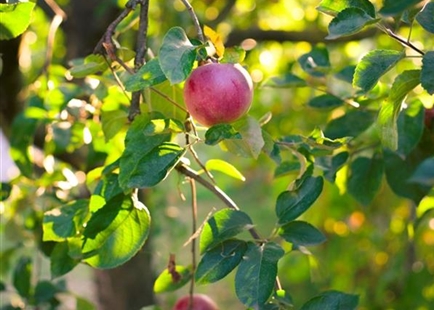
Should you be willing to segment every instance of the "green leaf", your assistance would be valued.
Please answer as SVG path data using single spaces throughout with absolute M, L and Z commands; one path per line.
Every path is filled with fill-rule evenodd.
M 153 119 L 145 126 L 144 131 L 143 131 L 146 136 L 149 136 L 161 134 L 180 133 L 184 132 L 185 129 L 183 123 L 176 119 Z
M 275 76 L 268 79 L 262 86 L 265 87 L 280 88 L 299 87 L 303 87 L 307 86 L 307 85 L 306 81 L 299 77 L 291 73 L 286 73 L 286 74 L 279 76 Z
M 274 172 L 274 177 L 276 178 L 287 175 L 291 173 L 298 173 L 300 169 L 301 166 L 299 161 L 297 160 L 293 160 L 295 161 L 284 161 L 278 166 L 276 168 Z
M 206 284 L 213 283 L 223 278 L 231 272 L 240 262 L 247 248 L 247 243 L 240 240 L 230 239 L 222 242 L 206 252 L 199 263 L 196 270 L 195 277 L 197 284 Z
M 210 249 L 224 241 L 233 237 L 240 233 L 253 227 L 252 219 L 244 212 L 225 208 L 215 213 L 205 224 L 201 233 L 200 240 L 200 252 L 203 253 L 207 250 Z
M 6 290 L 6 286 L 4 282 L 2 281 L 0 281 L 0 292 L 4 292 Z
M 246 51 L 240 47 L 234 46 L 236 47 L 225 48 L 225 51 L 223 57 L 220 61 L 222 63 L 230 63 L 234 64 L 243 62 L 245 58 L 246 55 Z
M 118 174 L 112 173 L 106 173 L 108 174 L 104 174 L 102 178 L 98 183 L 96 187 L 93 192 L 93 194 L 91 198 L 90 208 L 93 212 L 96 211 L 93 207 L 94 200 L 96 195 L 98 195 L 104 198 L 103 200 L 107 201 L 116 196 L 123 193 L 123 191 L 119 184 L 118 179 Z
M 13 274 L 12 282 L 19 295 L 27 299 L 30 295 L 31 285 L 32 265 L 32 261 L 30 257 L 26 257 L 22 256 L 18 261 L 15 267 Z
M 384 0 L 383 5 L 384 6 L 380 9 L 379 13 L 385 16 L 394 16 L 402 14 L 405 10 L 414 5 L 422 1 L 423 0 Z
M 71 271 L 74 267 L 78 265 L 80 261 L 79 259 L 75 259 L 69 256 L 69 249 L 68 240 L 63 242 L 58 242 L 54 247 L 50 255 L 50 269 L 51 277 L 54 278 L 62 276 Z
M 323 77 L 330 69 L 330 63 L 328 51 L 325 46 L 315 46 L 310 52 L 303 55 L 297 60 L 301 66 L 303 70 L 312 76 L 317 77 Z
M 149 234 L 150 228 L 150 217 L 148 209 L 140 202 L 127 196 L 119 195 L 106 202 L 104 206 L 94 213 L 88 222 L 83 234 L 84 238 L 82 251 L 86 257 L 85 262 L 93 267 L 103 269 L 116 267 L 124 263 L 133 257 L 141 248 L 145 242 Z
M 330 310 L 351 310 L 356 309 L 359 301 L 359 296 L 355 295 L 348 294 L 331 290 L 333 291 L 329 291 L 323 292 L 317 296 L 311 299 L 302 306 L 300 310 L 323 310 L 325 309 Z
M 125 141 L 125 149 L 120 159 L 120 163 L 119 184 L 124 190 L 134 188 L 152 187 L 164 179 L 179 160 L 185 152 L 185 149 L 176 144 L 169 142 L 171 135 L 170 133 L 166 134 L 145 135 L 146 129 L 149 133 L 149 126 L 154 126 L 147 116 L 141 115 L 135 118 L 128 131 Z
M 347 8 L 356 8 L 360 9 L 365 12 L 372 17 L 375 18 L 375 8 L 371 2 L 367 0 L 322 0 L 320 4 L 317 8 L 320 12 L 334 16 L 335 16 L 340 12 Z
M 108 67 L 107 61 L 105 59 L 102 55 L 99 55 L 91 54 L 84 59 L 82 64 L 72 67 L 69 71 L 72 76 L 76 78 L 83 78 L 89 75 L 98 73 L 106 70 Z
M 84 199 L 80 200 L 74 201 L 55 209 L 45 212 L 43 222 L 43 241 L 65 241 L 67 238 L 77 236 L 86 220 L 88 216 L 89 208 L 89 201 Z
M 384 163 L 383 158 L 375 154 L 372 158 L 364 157 L 358 157 L 350 163 L 348 180 L 347 181 L 347 190 L 357 201 L 363 205 L 369 205 L 377 193 L 380 187 L 384 171 Z
M 3 182 L 1 182 L 0 187 L 0 201 L 3 201 L 7 199 L 10 195 L 12 188 L 11 184 Z
M 154 283 L 154 293 L 160 293 L 174 291 L 182 287 L 189 282 L 192 276 L 192 270 L 190 266 L 187 267 L 179 265 L 175 265 L 175 270 L 171 272 L 166 268 L 157 278 Z
M 392 68 L 396 65 L 396 63 L 404 57 L 406 53 L 393 50 L 384 50 L 378 49 L 370 52 L 363 57 L 361 61 L 357 64 L 354 76 L 353 82 L 353 86 L 361 88 L 362 92 L 367 92 L 373 88 L 377 83 L 381 76 L 382 76 Z
M 119 109 L 120 110 L 106 111 L 102 110 L 101 115 L 102 128 L 105 138 L 105 140 L 108 141 L 110 140 L 120 132 L 123 127 L 127 124 L 128 120 L 128 114 L 126 111 Z
M 261 152 L 265 144 L 264 140 L 262 136 L 262 130 L 260 125 L 257 120 L 250 116 L 246 116 L 232 124 L 236 131 L 241 135 L 242 139 L 234 139 L 224 140 L 222 143 L 222 147 L 235 154 L 239 156 L 257 158 Z
M 434 2 L 427 2 L 423 8 L 416 16 L 416 21 L 427 31 L 431 33 L 434 33 Z
M 158 58 L 153 58 L 141 67 L 135 74 L 130 76 L 124 83 L 125 89 L 130 92 L 139 91 L 143 89 L 163 82 L 167 79 L 160 66 L 160 62 L 159 62 Z
M 356 67 L 357 66 L 351 65 L 345 67 L 335 74 L 335 77 L 339 79 L 348 83 L 352 84 L 353 79 Z
M 434 72 L 434 51 L 428 51 L 423 57 L 422 62 L 421 79 L 421 83 L 423 87 L 430 95 L 434 95 L 434 78 L 433 80 Z
M 272 242 L 268 242 L 260 245 L 250 242 L 249 241 L 247 249 L 239 266 L 235 278 L 235 285 L 236 295 L 242 303 L 248 307 L 259 309 L 264 305 L 272 294 L 274 287 L 277 274 L 277 264 L 279 260 L 284 254 L 283 249 L 278 245 Z
M 390 148 L 392 150 L 396 150 L 398 147 L 398 141 L 397 120 L 401 109 L 402 103 L 408 93 L 420 83 L 420 77 L 421 73 L 420 70 L 407 70 L 397 76 L 392 86 L 388 99 L 384 102 L 380 110 L 377 123 L 381 131 L 381 135 L 383 146 Z
M 309 223 L 302 221 L 292 221 L 282 226 L 279 230 L 279 235 L 283 238 L 288 242 L 292 243 L 294 247 L 314 245 L 320 244 L 326 241 L 326 238 L 323 233 Z
M 0 40 L 9 40 L 19 36 L 21 34 L 27 29 L 30 24 L 32 17 L 32 13 L 34 8 L 36 4 L 35 2 L 19 2 L 12 4 L 4 3 L 0 3 Z
M 324 170 L 324 177 L 331 182 L 335 182 L 336 176 L 337 171 L 345 164 L 349 157 L 349 153 L 344 151 L 332 156 L 327 156 L 316 158 L 315 161 L 316 166 Z
M 236 179 L 243 181 L 245 181 L 245 178 L 234 166 L 227 162 L 219 159 L 211 159 L 206 162 L 205 166 L 208 171 L 218 171 L 223 173 Z
M 342 116 L 332 120 L 328 123 L 326 128 L 324 132 L 325 136 L 331 139 L 336 139 L 346 137 L 356 137 L 363 132 L 372 125 L 375 119 L 375 114 L 369 111 L 355 110 L 347 113 Z
M 56 294 L 60 292 L 61 290 L 52 283 L 48 281 L 39 281 L 36 286 L 35 288 L 35 292 L 34 294 L 36 303 L 38 304 L 46 302 L 49 302 L 50 300 L 54 299 Z
M 328 94 L 324 94 L 313 98 L 308 102 L 308 106 L 309 106 L 313 108 L 318 108 L 322 109 L 335 108 L 340 106 L 344 104 L 344 102 L 342 99 L 332 95 Z
M 403 156 L 408 155 L 417 145 L 421 139 L 424 129 L 424 108 L 422 103 L 419 99 L 415 99 L 409 103 L 407 108 L 400 114 L 397 121 L 398 141 L 398 147 L 397 152 Z
M 283 225 L 297 218 L 307 210 L 316 200 L 322 192 L 323 184 L 323 179 L 319 177 L 308 176 L 298 184 L 296 189 L 291 191 L 284 191 L 278 196 L 276 204 L 276 213 L 279 220 L 279 224 Z
M 171 84 L 176 84 L 185 80 L 189 75 L 192 70 L 194 62 L 196 58 L 196 47 L 192 45 L 183 29 L 179 27 L 172 27 L 166 34 L 159 52 L 159 60 L 161 69 Z
M 328 30 L 329 34 L 325 39 L 335 39 L 344 36 L 348 36 L 356 33 L 363 29 L 366 26 L 375 23 L 379 20 L 373 18 L 368 14 L 364 11 L 358 8 L 352 7 L 351 8 L 347 8 L 337 14 L 335 18 L 329 23 Z
M 241 134 L 237 131 L 236 131 L 234 127 L 229 124 L 218 124 L 211 127 L 206 131 L 205 136 L 205 144 L 210 145 L 215 145 L 224 140 L 231 139 L 242 139 L 242 138 Z
M 424 160 L 417 168 L 409 180 L 409 182 L 416 183 L 426 186 L 434 186 L 434 157 L 430 157 L 430 158 Z

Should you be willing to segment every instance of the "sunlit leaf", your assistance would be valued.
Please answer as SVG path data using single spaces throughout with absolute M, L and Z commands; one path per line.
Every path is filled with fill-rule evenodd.
M 222 63 L 234 63 L 232 64 L 240 63 L 244 61 L 246 55 L 246 51 L 240 47 L 235 46 L 235 47 L 226 48 L 223 57 L 220 61 Z
M 130 76 L 125 82 L 125 90 L 132 92 L 141 90 L 147 87 L 155 85 L 163 82 L 167 79 L 160 66 L 160 62 L 159 62 L 158 58 L 153 58 L 141 67 L 135 74 Z
M 328 94 L 324 94 L 313 98 L 308 102 L 308 106 L 309 106 L 313 108 L 319 108 L 323 109 L 334 108 L 338 107 L 344 104 L 344 102 L 342 99 L 332 95 Z
M 401 109 L 402 103 L 408 93 L 420 83 L 420 78 L 421 74 L 420 70 L 407 70 L 397 76 L 392 86 L 388 99 L 383 104 L 378 115 L 377 124 L 381 131 L 381 135 L 383 146 L 390 148 L 392 150 L 396 150 L 398 147 L 398 140 L 397 121 L 399 113 Z
M 356 8 L 360 9 L 365 12 L 369 15 L 374 18 L 375 16 L 375 8 L 372 3 L 368 0 L 322 0 L 317 9 L 322 12 L 330 15 L 335 16 L 340 12 L 347 8 Z
M 279 76 L 275 76 L 268 79 L 262 86 L 265 87 L 281 88 L 298 87 L 303 87 L 307 86 L 307 85 L 306 81 L 299 77 L 291 73 L 286 73 L 286 74 Z
M 209 38 L 209 39 L 215 47 L 216 53 L 218 57 L 222 57 L 224 55 L 225 51 L 225 47 L 221 35 L 215 31 L 211 28 L 205 25 L 204 28 L 204 35 Z
M 157 278 L 154 283 L 154 293 L 160 293 L 174 291 L 182 287 L 189 282 L 192 276 L 192 271 L 191 266 L 186 267 L 181 265 L 176 265 L 174 270 L 170 271 L 166 268 Z
M 431 33 L 434 33 L 434 2 L 427 2 L 421 11 L 415 17 L 417 22 L 427 31 Z
M 272 242 L 268 242 L 261 245 L 249 242 L 248 247 L 238 267 L 235 279 L 235 286 L 236 294 L 239 299 L 245 306 L 260 309 L 266 302 L 272 294 L 275 283 L 277 272 L 277 264 L 279 260 L 284 254 L 283 249 L 278 245 Z
M 372 18 L 371 16 L 364 11 L 358 8 L 350 7 L 352 8 L 347 8 L 337 14 L 335 18 L 329 23 L 328 30 L 329 34 L 325 39 L 335 39 L 344 36 L 348 36 L 356 33 L 363 29 L 367 25 L 377 22 L 377 20 Z
M 141 248 L 145 242 L 149 234 L 150 228 L 150 216 L 147 208 L 141 203 L 135 199 L 121 194 L 111 199 L 101 208 L 93 214 L 87 224 L 83 234 L 84 238 L 82 250 L 85 257 L 85 262 L 93 267 L 103 269 L 116 267 L 124 263 L 133 257 Z
M 84 59 L 82 64 L 73 66 L 69 71 L 72 76 L 76 78 L 83 78 L 89 75 L 93 74 L 98 73 L 107 69 L 108 67 L 107 61 L 105 59 L 102 55 L 99 55 L 91 54 Z
M 126 111 L 119 109 L 120 110 L 106 111 L 102 110 L 101 114 L 102 128 L 106 141 L 108 141 L 118 134 L 123 127 L 127 124 L 128 120 L 128 114 Z
M 307 210 L 316 200 L 322 192 L 323 184 L 323 179 L 319 177 L 308 176 L 306 179 L 301 182 L 295 190 L 289 191 L 285 191 L 280 194 L 277 199 L 276 206 L 276 213 L 279 220 L 279 224 L 283 225 L 297 218 Z
M 384 0 L 383 2 L 383 6 L 380 10 L 379 13 L 385 16 L 394 16 L 398 15 L 402 13 L 408 8 L 422 1 L 423 0 Z
M 30 2 L 19 2 L 11 4 L 9 3 L 0 3 L 0 40 L 9 40 L 14 38 L 20 35 L 27 29 L 31 22 L 32 18 L 32 13 L 36 3 L 28 1 Z
M 166 34 L 163 40 L 159 53 L 159 60 L 161 69 L 171 84 L 176 84 L 185 80 L 192 70 L 194 62 L 196 58 L 196 47 L 192 45 L 183 29 L 179 27 L 172 27 Z
M 326 241 L 326 238 L 323 233 L 309 223 L 302 221 L 292 221 L 282 226 L 279 230 L 279 235 L 283 238 L 288 242 L 292 243 L 295 248 L 297 248 L 300 246 L 307 246 L 320 244 Z
M 76 236 L 82 228 L 88 215 L 89 209 L 89 202 L 86 198 L 81 200 L 74 201 L 55 209 L 45 212 L 43 222 L 43 241 L 65 241 L 67 238 Z
M 213 248 L 205 252 L 205 253 L 197 267 L 195 275 L 196 282 L 199 284 L 206 284 L 213 283 L 223 278 L 233 270 L 240 262 L 247 248 L 246 242 L 240 240 L 230 239 L 217 245 Z
M 358 157 L 350 163 L 347 187 L 348 192 L 360 203 L 363 205 L 369 205 L 378 192 L 382 181 L 384 170 L 384 161 L 382 157 L 376 154 L 372 158 L 364 157 Z
M 355 295 L 348 294 L 336 291 L 327 291 L 321 293 L 304 304 L 299 310 L 321 310 L 325 309 L 334 310 L 354 310 L 357 308 L 359 301 L 359 296 Z
M 434 72 L 434 51 L 428 51 L 423 57 L 422 62 L 421 79 L 421 83 L 423 87 L 430 95 L 434 95 L 434 78 L 433 80 Z
M 245 177 L 231 164 L 226 161 L 218 159 L 211 159 L 206 162 L 205 166 L 207 170 L 212 171 L 218 171 L 223 173 L 236 179 L 243 181 L 245 181 Z
M 161 134 L 176 133 L 180 133 L 184 132 L 185 129 L 183 124 L 179 120 L 173 119 L 153 119 L 146 125 L 143 131 L 143 133 L 147 136 L 149 136 Z
M 396 65 L 396 63 L 404 57 L 406 53 L 393 50 L 382 50 L 378 49 L 372 51 L 365 55 L 362 59 L 357 65 L 355 72 L 353 81 L 353 85 L 362 89 L 362 91 L 367 92 L 373 88 L 377 83 L 381 76 L 382 76 L 392 68 Z
M 203 253 L 208 249 L 212 248 L 222 242 L 235 236 L 244 231 L 253 227 L 253 224 L 251 219 L 246 213 L 226 208 L 215 213 L 207 222 L 204 226 L 200 238 L 200 252 Z

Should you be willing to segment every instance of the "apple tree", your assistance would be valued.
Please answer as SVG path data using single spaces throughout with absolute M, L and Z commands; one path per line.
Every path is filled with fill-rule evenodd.
M 150 250 L 165 261 L 149 280 L 157 297 L 183 291 L 175 309 L 196 309 L 190 305 L 208 298 L 194 292 L 223 283 L 230 283 L 233 309 L 368 309 L 371 304 L 369 283 L 358 283 L 366 270 L 350 270 L 355 286 L 338 284 L 345 271 L 313 290 L 305 290 L 302 296 L 291 282 L 291 257 L 307 256 L 314 271 L 316 247 L 335 254 L 328 264 L 345 268 L 365 255 L 359 243 L 343 247 L 335 238 L 370 221 L 361 211 L 385 204 L 384 216 L 396 217 L 395 208 L 406 220 L 408 250 L 393 267 L 411 266 L 400 276 L 399 288 L 383 274 L 377 286 L 386 285 L 382 307 L 399 304 L 409 307 L 433 307 L 434 256 L 426 248 L 434 244 L 434 105 L 434 45 L 431 39 L 434 32 L 434 1 L 421 1 L 315 0 L 319 42 L 303 37 L 295 52 L 282 43 L 278 60 L 266 45 L 259 46 L 253 37 L 263 35 L 258 27 L 235 45 L 226 25 L 209 27 L 202 22 L 203 12 L 215 14 L 196 1 L 178 0 L 176 6 L 145 0 L 129 0 L 108 24 L 92 52 L 64 63 L 60 47 L 53 49 L 66 14 L 55 2 L 45 1 L 54 13 L 46 38 L 45 54 L 26 51 L 32 65 L 39 64 L 41 70 L 31 70 L 22 91 L 26 107 L 14 118 L 9 129 L 10 153 L 20 173 L 1 186 L 2 277 L 0 288 L 8 297 L 9 309 L 32 307 L 54 309 L 62 304 L 61 295 L 69 293 L 62 279 L 83 264 L 99 270 L 113 269 L 123 265 L 138 255 L 146 243 L 155 238 L 157 246 Z M 0 39 L 7 41 L 23 34 L 30 41 L 46 17 L 36 2 L 0 3 Z M 321 212 L 345 212 L 345 208 L 333 208 L 346 200 L 358 207 L 344 223 L 321 218 Z M 48 278 L 41 275 L 34 249 L 49 261 Z M 70 293 L 77 309 L 95 309 L 93 303 Z M 377 238 L 389 239 L 383 228 L 372 220 L 369 228 Z M 373 257 L 378 266 L 386 264 L 390 255 L 383 251 Z M 285 8 L 290 11 L 286 1 L 274 1 L 261 7 Z M 417 280 L 420 275 L 420 291 L 401 297 Z M 259 64 L 280 64 L 274 73 L 260 69 Z M 188 239 L 180 242 L 175 229 L 188 229 Z M 237 1 L 227 1 L 227 7 L 218 7 L 226 16 Z M 154 305 L 153 310 L 173 306 L 176 300 Z M 400 245 L 390 241 L 390 253 L 400 252 Z M 183 209 L 163 207 L 160 202 L 183 205 Z M 404 231 L 397 221 L 388 231 Z M 263 188 L 264 201 L 252 199 Z M 177 18 L 155 20 L 157 13 Z M 242 1 L 238 10 L 254 1 Z M 260 8 L 245 10 L 260 15 Z M 208 301 L 208 309 L 215 309 L 214 301 Z

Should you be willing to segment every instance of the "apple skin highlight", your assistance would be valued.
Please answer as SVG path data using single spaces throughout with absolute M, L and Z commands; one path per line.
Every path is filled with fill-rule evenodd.
M 222 123 L 230 123 L 235 121 L 247 113 L 251 105 L 253 97 L 253 83 L 249 74 L 240 64 L 228 64 L 210 63 L 199 67 L 193 71 L 186 81 L 184 88 L 184 98 L 187 108 L 193 119 L 202 125 L 208 127 Z

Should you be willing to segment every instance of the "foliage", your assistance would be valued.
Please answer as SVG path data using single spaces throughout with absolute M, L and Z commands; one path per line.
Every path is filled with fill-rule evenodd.
M 432 204 L 434 140 L 434 119 L 427 111 L 432 107 L 434 60 L 434 46 L 420 47 L 413 43 L 433 33 L 433 1 L 420 6 L 419 1 L 385 1 L 382 6 L 368 0 L 336 1 L 324 0 L 317 4 L 318 11 L 328 15 L 328 40 L 342 39 L 375 27 L 396 44 L 383 45 L 380 41 L 354 63 L 334 56 L 336 49 L 332 43 L 314 45 L 281 67 L 290 68 L 269 76 L 255 88 L 256 105 L 269 94 L 278 97 L 279 108 L 262 117 L 265 104 L 252 109 L 250 114 L 231 124 L 219 124 L 207 129 L 197 127 L 188 115 L 181 97 L 182 84 L 197 64 L 207 61 L 241 62 L 246 52 L 238 47 L 232 49 L 223 47 L 221 36 L 209 27 L 205 28 L 206 42 L 188 35 L 182 26 L 170 25 L 154 48 L 156 55 L 133 70 L 132 50 L 116 48 L 111 37 L 97 53 L 75 61 L 70 69 L 52 63 L 49 77 L 41 75 L 29 83 L 27 107 L 13 122 L 10 153 L 21 172 L 20 176 L 1 186 L 1 199 L 7 207 L 2 209 L 1 233 L 10 239 L 0 254 L 6 269 L 13 265 L 12 280 L 7 289 L 16 291 L 24 305 L 57 307 L 60 302 L 57 293 L 68 291 L 61 281 L 31 280 L 35 261 L 27 254 L 24 240 L 31 240 L 50 261 L 50 272 L 53 279 L 64 276 L 81 263 L 102 269 L 118 267 L 133 257 L 150 236 L 155 211 L 138 200 L 138 189 L 163 188 L 177 176 L 182 182 L 201 184 L 227 207 L 211 212 L 198 230 L 194 228 L 189 241 L 193 247 L 199 237 L 200 260 L 196 266 L 173 264 L 163 270 L 153 286 L 156 293 L 165 293 L 180 289 L 192 280 L 198 285 L 216 283 L 232 276 L 237 297 L 244 307 L 258 309 L 356 309 L 361 298 L 363 306 L 369 305 L 369 298 L 362 291 L 339 284 L 338 289 L 351 290 L 345 293 L 326 283 L 324 292 L 312 292 L 305 303 L 289 289 L 292 285 L 287 277 L 280 283 L 279 277 L 286 273 L 287 260 L 300 254 L 314 260 L 310 246 L 327 247 L 328 239 L 333 239 L 325 224 L 319 223 L 318 200 L 337 189 L 348 194 L 362 207 L 374 206 L 386 186 L 398 196 L 408 199 L 411 209 L 407 226 L 414 232 L 410 239 L 423 234 L 421 223 L 432 228 Z M 273 216 L 271 229 L 256 220 L 247 204 L 249 193 L 241 187 L 244 197 L 239 207 L 223 189 L 224 185 L 210 173 L 221 172 L 237 181 L 248 180 L 252 173 L 238 167 L 256 161 L 271 171 L 276 183 L 266 206 L 267 217 Z M 0 39 L 16 38 L 30 23 L 34 2 L 1 5 L 0 12 L 8 32 L 1 31 Z M 309 130 L 296 124 L 288 130 L 284 99 L 301 93 L 297 100 L 304 99 L 305 105 L 300 108 L 320 120 Z M 39 128 L 45 129 L 43 150 L 34 149 L 35 134 Z M 144 98 L 138 115 L 132 112 L 134 93 Z M 410 29 L 407 40 L 394 32 L 391 23 L 397 28 Z M 85 158 L 78 162 L 61 160 L 64 153 Z M 21 8 L 26 10 L 18 24 L 12 16 Z M 248 51 L 246 61 L 255 67 L 254 51 Z M 427 298 L 416 305 L 431 307 L 433 298 Z M 193 214 L 198 206 L 193 189 L 191 195 Z M 339 248 L 334 252 L 354 252 L 356 245 L 349 249 Z M 353 226 L 361 225 L 360 216 L 353 219 Z M 381 229 L 372 224 L 372 229 L 381 236 Z M 432 244 L 433 236 L 426 232 L 425 238 Z M 93 308 L 77 296 L 77 302 Z M 424 276 L 433 270 L 426 267 Z M 21 235 L 12 237 L 19 230 Z

